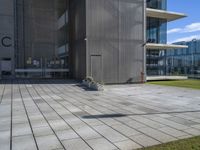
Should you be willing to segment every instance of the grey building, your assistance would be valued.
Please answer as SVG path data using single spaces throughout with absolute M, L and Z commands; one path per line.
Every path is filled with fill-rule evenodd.
M 75 0 L 71 2 L 71 6 L 70 11 L 72 15 L 70 22 L 74 28 L 70 30 L 72 35 L 70 35 L 72 42 L 71 48 L 72 50 L 72 73 L 75 78 L 83 78 L 86 76 L 90 76 L 94 77 L 97 81 L 101 82 L 102 81 L 106 83 L 125 83 L 129 81 L 132 82 L 141 82 L 141 73 L 145 72 L 145 59 L 143 43 L 144 43 L 145 37 L 144 33 L 145 29 L 145 16 L 144 12 L 145 8 L 144 2 L 140 0 L 83 0 L 80 3 L 80 0 Z
M 14 16 L 14 5 L 13 0 L 1 0 L 0 3 L 0 77 L 5 74 L 7 76 L 14 74 L 14 60 L 15 62 L 14 55 Z
M 1 19 L 0 28 L 1 41 L 0 54 L 0 58 L 1 78 L 15 77 L 16 78 L 69 78 L 82 79 L 88 76 L 92 76 L 96 81 L 106 83 L 122 83 L 133 82 L 131 83 L 145 82 L 146 78 L 146 50 L 158 51 L 172 47 L 171 45 L 167 45 L 166 41 L 154 40 L 148 35 L 159 35 L 166 32 L 165 28 L 160 28 L 163 22 L 171 21 L 185 16 L 184 14 L 169 12 L 162 9 L 166 3 L 159 0 L 81 0 L 0 0 L 0 15 Z M 159 25 L 148 26 L 149 22 L 153 20 L 159 21 Z M 154 28 L 159 28 L 159 30 L 153 30 Z M 146 32 L 150 30 L 151 28 L 152 32 Z M 146 39 L 146 33 L 148 38 Z M 175 46 L 180 47 L 180 45 Z

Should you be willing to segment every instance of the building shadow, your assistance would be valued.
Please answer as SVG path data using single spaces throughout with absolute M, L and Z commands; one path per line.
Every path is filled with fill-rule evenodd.
M 162 112 L 148 113 L 132 114 L 124 114 L 118 113 L 112 114 L 108 114 L 94 115 L 90 115 L 82 116 L 83 119 L 96 119 L 111 118 L 118 118 L 132 116 L 140 116 L 155 115 L 170 114 L 177 114 L 192 113 L 200 113 L 200 110 L 190 110 L 192 111 L 188 110 L 190 111 L 178 111 Z
M 96 115 L 92 115 L 82 116 L 82 118 L 87 119 L 94 119 L 97 118 L 95 119 L 102 118 L 117 118 L 129 116 L 126 114 L 122 114 L 118 113 L 120 114 L 116 113 L 118 114 L 108 114 Z

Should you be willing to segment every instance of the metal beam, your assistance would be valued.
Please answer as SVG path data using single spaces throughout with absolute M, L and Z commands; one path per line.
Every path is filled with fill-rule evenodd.
M 181 45 L 167 44 L 161 44 L 151 43 L 147 43 L 146 45 L 146 49 L 150 49 L 148 50 L 155 49 L 161 50 L 166 49 L 175 49 L 178 48 L 176 49 L 181 48 L 187 48 L 189 47 L 185 45 Z
M 156 18 L 165 19 L 169 22 L 172 21 L 186 17 L 187 17 L 185 14 L 181 13 L 173 12 L 162 10 L 147 8 L 146 7 L 146 11 L 147 17 L 151 17 Z

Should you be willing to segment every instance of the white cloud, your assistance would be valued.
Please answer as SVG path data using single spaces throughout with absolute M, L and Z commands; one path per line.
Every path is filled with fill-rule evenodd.
M 186 26 L 183 31 L 184 33 L 193 32 L 200 31 L 200 23 L 193 23 L 191 24 Z
M 167 31 L 168 34 L 180 32 L 182 29 L 180 28 L 173 28 L 175 29 L 171 29 Z
M 200 31 L 200 22 L 196 22 L 198 23 L 194 23 L 184 26 L 186 27 L 181 28 L 177 28 L 171 29 L 167 31 L 168 34 L 177 33 L 187 33 Z
M 180 38 L 170 42 L 168 43 L 174 43 L 184 41 L 190 41 L 194 39 L 200 39 L 200 35 L 193 35 L 191 36 Z

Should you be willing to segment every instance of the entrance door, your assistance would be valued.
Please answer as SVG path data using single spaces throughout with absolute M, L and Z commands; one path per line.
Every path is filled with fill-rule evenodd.
M 102 79 L 102 59 L 101 55 L 91 55 L 91 75 L 95 81 L 101 83 Z

